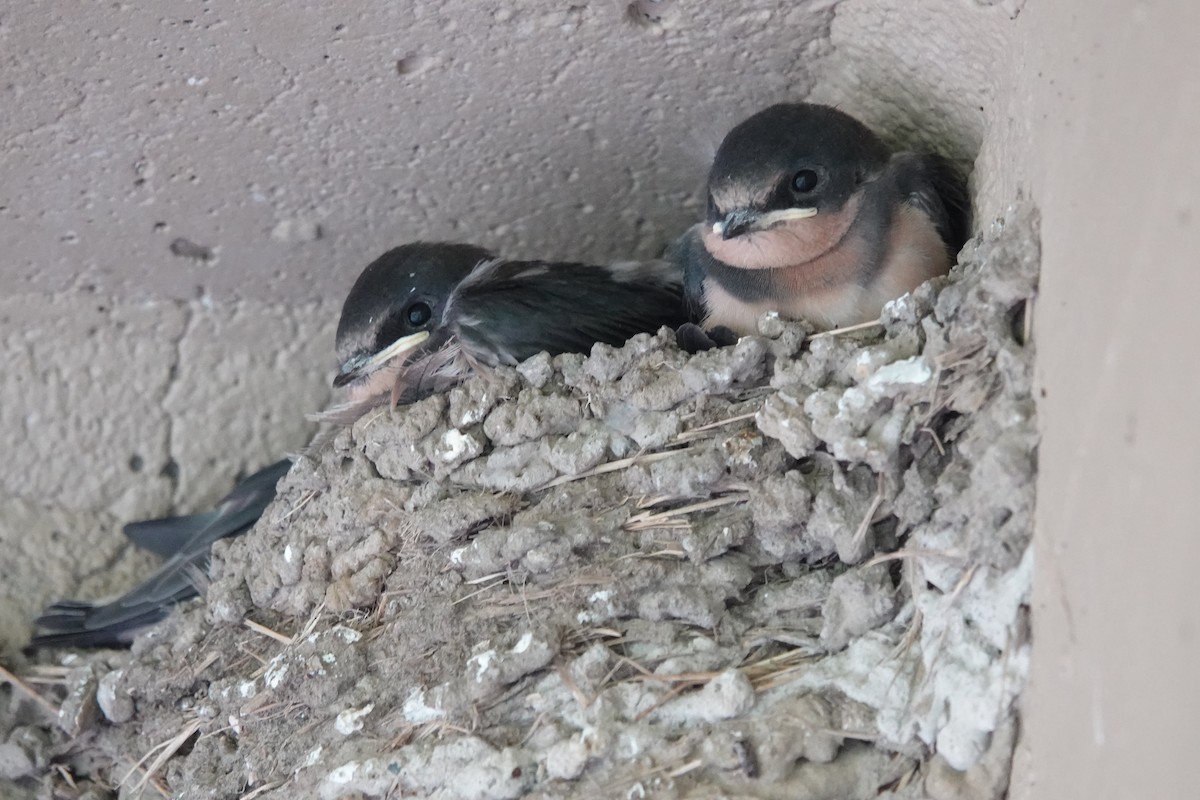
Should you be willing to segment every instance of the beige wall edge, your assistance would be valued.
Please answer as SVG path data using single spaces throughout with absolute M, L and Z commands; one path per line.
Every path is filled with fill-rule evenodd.
M 1200 526 L 1191 503 L 1200 473 L 1200 437 L 1194 409 L 1200 394 L 1200 342 L 1195 321 L 1200 302 L 1200 161 L 1195 154 L 1200 135 L 1200 5 L 1179 2 L 1031 2 L 1019 21 L 1026 50 L 1022 79 L 1033 133 L 1027 152 L 1042 217 L 1043 272 L 1036 326 L 1042 431 L 1033 612 L 1035 644 L 1031 680 L 1024 702 L 1025 740 L 1014 798 L 1193 798 L 1197 793 L 1193 764 L 1200 735 L 1194 719 L 1200 707 L 1200 605 L 1193 586 L 1200 557 Z

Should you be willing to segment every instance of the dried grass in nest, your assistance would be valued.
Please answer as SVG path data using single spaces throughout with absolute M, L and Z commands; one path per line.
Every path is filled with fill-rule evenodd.
M 737 493 L 690 504 L 666 511 L 656 513 L 642 512 L 631 517 L 621 526 L 628 531 L 637 531 L 658 528 L 690 529 L 692 524 L 683 518 L 689 514 L 747 502 L 749 498 L 749 494 Z
M 31 683 L 40 683 L 44 685 L 56 685 L 65 684 L 65 673 L 56 676 L 52 679 L 39 679 L 35 676 L 27 683 L 24 679 L 0 665 L 0 681 L 8 683 L 16 690 L 35 702 L 53 717 L 57 718 L 60 710 L 57 706 L 34 689 Z
M 760 692 L 783 685 L 795 679 L 805 667 L 823 657 L 824 653 L 814 653 L 810 648 L 800 647 L 742 663 L 737 667 L 749 680 L 754 689 Z M 706 671 L 669 674 L 657 674 L 643 665 L 627 657 L 615 654 L 620 665 L 630 667 L 636 674 L 623 680 L 656 683 L 670 687 L 669 691 L 652 706 L 638 714 L 637 719 L 641 719 L 671 700 L 688 690 L 701 688 L 726 671 Z
M 135 773 L 142 772 L 141 778 L 131 787 L 131 792 L 135 794 L 142 792 L 149 781 L 163 796 L 170 796 L 165 786 L 151 781 L 165 765 L 193 736 L 199 733 L 206 720 L 198 717 L 186 722 L 175 736 L 158 744 L 149 750 L 126 774 L 120 781 L 120 785 L 126 786 Z M 143 766 L 151 759 L 149 766 Z
M 522 586 L 513 585 L 516 590 L 512 593 L 491 598 L 472 613 L 480 618 L 485 619 L 507 616 L 526 611 L 531 602 L 554 600 L 560 601 L 572 594 L 574 590 L 582 587 L 611 585 L 615 578 L 612 574 L 600 572 L 580 573 L 555 585 L 530 591 Z M 512 583 L 510 578 L 493 583 L 485 588 L 492 589 L 503 583 Z M 477 592 L 466 597 L 476 596 Z

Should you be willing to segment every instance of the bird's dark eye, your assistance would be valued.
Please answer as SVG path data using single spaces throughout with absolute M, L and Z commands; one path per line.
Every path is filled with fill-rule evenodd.
M 792 189 L 798 193 L 809 193 L 815 188 L 820 178 L 815 171 L 806 169 L 798 171 L 793 177 L 792 182 Z
M 406 311 L 407 321 L 414 327 L 420 327 L 426 324 L 432 318 L 432 311 L 429 305 L 423 302 L 418 301 L 409 305 Z

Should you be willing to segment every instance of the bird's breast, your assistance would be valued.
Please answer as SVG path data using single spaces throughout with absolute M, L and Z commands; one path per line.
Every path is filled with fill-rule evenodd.
M 946 274 L 953 263 L 953 255 L 949 252 L 932 219 L 920 210 L 907 204 L 900 204 L 894 212 L 881 262 L 867 287 L 880 307 L 890 301 L 912 290 L 928 279 Z
M 347 404 L 369 406 L 375 404 L 379 398 L 385 398 L 390 396 L 403 368 L 404 362 L 402 358 L 396 358 L 371 374 L 348 385 L 346 395 Z
M 842 327 L 876 319 L 886 303 L 910 291 L 929 278 L 946 273 L 951 260 L 931 220 L 914 207 L 898 204 L 884 226 L 849 233 L 834 247 L 806 262 L 768 270 L 730 269 L 711 270 L 704 280 L 705 326 L 725 325 L 741 335 L 755 333 L 758 316 L 773 310 L 788 318 L 807 320 L 820 328 Z M 745 291 L 752 284 L 755 291 Z
M 766 298 L 751 300 L 740 297 L 712 278 L 707 278 L 704 283 L 705 327 L 726 326 L 742 336 L 756 333 L 758 318 L 765 312 L 774 311 L 787 318 L 807 320 L 820 329 L 830 329 L 869 320 L 878 315 L 878 310 L 871 312 L 871 301 L 865 297 L 867 290 L 852 281 L 815 290 L 797 292 L 783 288 Z

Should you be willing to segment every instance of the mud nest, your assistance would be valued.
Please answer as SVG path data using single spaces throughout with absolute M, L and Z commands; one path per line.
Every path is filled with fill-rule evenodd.
M 276 501 L 249 535 L 217 543 L 207 595 L 137 641 L 130 653 L 102 654 L 42 673 L 61 683 L 56 724 L 27 701 L 5 733 L 19 750 L 44 793 L 101 795 L 112 784 L 186 798 L 285 797 L 752 797 L 831 798 L 1001 797 L 1006 788 L 1029 649 L 1026 625 L 1036 450 L 1031 313 L 1038 268 L 1036 218 L 1019 208 L 966 248 L 954 272 L 889 305 L 880 324 L 824 335 L 770 316 L 736 346 L 690 356 L 678 350 L 669 330 L 582 355 L 539 356 L 408 407 L 369 414 L 282 480 Z

